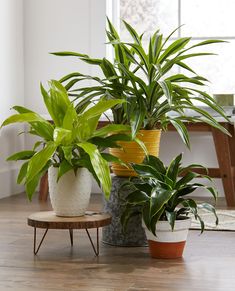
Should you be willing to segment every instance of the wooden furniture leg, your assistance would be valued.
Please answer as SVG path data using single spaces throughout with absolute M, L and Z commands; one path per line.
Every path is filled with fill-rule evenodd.
M 235 167 L 235 126 L 232 124 L 230 124 L 229 128 L 227 128 L 231 135 L 231 138 L 229 138 L 229 143 L 230 153 L 232 166 Z
M 217 129 L 213 128 L 212 129 L 212 133 L 216 150 L 217 157 L 219 165 L 225 195 L 227 204 L 229 206 L 235 206 L 235 188 L 234 169 L 232 161 L 233 161 L 234 157 L 232 157 L 232 150 L 234 153 L 234 150 L 232 146 L 234 144 L 234 140 L 230 140 L 235 138 L 234 134 L 233 133 L 231 138 Z
M 47 173 L 41 178 L 40 182 L 39 195 L 39 200 L 43 201 L 47 201 L 48 193 L 49 192 L 48 187 L 48 173 Z

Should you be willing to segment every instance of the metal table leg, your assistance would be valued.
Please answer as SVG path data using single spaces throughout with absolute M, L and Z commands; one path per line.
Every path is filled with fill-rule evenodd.
M 96 256 L 99 256 L 99 228 L 97 228 L 96 231 L 96 248 L 93 242 L 89 232 L 88 229 L 85 229 L 89 239 L 94 252 Z M 41 246 L 48 231 L 48 227 L 45 231 L 40 242 L 39 242 L 38 246 L 36 246 L 37 236 L 37 229 L 38 228 L 34 227 L 34 254 L 35 256 L 38 252 Z M 69 229 L 70 238 L 71 246 L 73 246 L 73 229 Z
M 94 252 L 96 256 L 99 256 L 99 228 L 97 228 L 96 239 L 97 237 L 96 242 L 96 249 L 90 235 L 88 229 L 85 229 L 86 231 L 91 244 Z
M 34 254 L 35 256 L 38 252 L 45 237 L 48 231 L 48 228 L 46 229 L 40 242 L 37 248 L 36 247 L 36 227 L 34 227 Z
M 70 238 L 71 246 L 73 246 L 73 229 L 69 229 Z

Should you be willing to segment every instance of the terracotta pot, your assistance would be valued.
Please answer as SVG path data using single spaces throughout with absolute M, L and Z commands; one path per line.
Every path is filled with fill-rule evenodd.
M 133 162 L 134 163 L 141 163 L 146 155 L 143 150 L 135 141 L 127 142 L 122 141 L 117 143 L 122 147 L 120 148 L 111 148 L 110 151 L 111 154 L 118 157 L 124 162 L 129 163 Z M 161 130 L 140 130 L 137 136 L 137 138 L 141 140 L 145 145 L 150 155 L 158 156 L 160 143 Z M 128 177 L 132 176 L 136 176 L 136 174 L 130 167 L 128 168 L 116 163 L 112 163 L 112 170 L 115 175 Z
M 175 223 L 174 231 L 172 231 L 168 221 L 159 221 L 156 225 L 156 236 L 153 235 L 145 226 L 145 230 L 149 246 L 150 253 L 152 258 L 168 259 L 172 259 L 181 258 L 183 254 L 184 249 L 188 233 L 189 228 L 191 224 L 191 218 L 187 218 L 182 220 L 177 220 Z
M 83 216 L 88 207 L 90 198 L 92 184 L 91 175 L 89 171 L 85 168 L 79 168 L 75 176 L 73 169 L 63 175 L 57 183 L 57 176 L 58 168 L 50 167 L 48 172 L 49 190 L 50 198 L 53 210 L 57 216 L 64 216 L 68 217 L 79 216 Z

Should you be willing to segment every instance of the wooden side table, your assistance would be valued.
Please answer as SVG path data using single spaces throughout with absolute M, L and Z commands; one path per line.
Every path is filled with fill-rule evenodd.
M 223 126 L 227 129 L 231 136 L 226 135 L 219 130 L 203 122 L 192 123 L 190 122 L 184 124 L 190 132 L 208 132 L 212 134 L 218 162 L 220 168 L 208 168 L 209 172 L 209 176 L 213 178 L 221 178 L 222 180 L 227 206 L 231 207 L 235 207 L 235 115 L 229 119 L 231 119 L 231 123 L 223 121 L 224 120 L 218 117 L 217 120 Z M 41 180 L 40 188 L 39 193 L 39 200 L 46 201 L 48 194 L 48 187 L 47 174 Z M 109 123 L 108 121 L 99 121 L 99 127 L 103 127 Z M 168 125 L 168 131 L 175 131 L 176 129 L 172 125 Z M 193 169 L 199 173 L 207 174 L 206 172 L 200 169 Z
M 100 213 L 86 212 L 86 215 L 77 217 L 57 217 L 53 211 L 42 211 L 31 214 L 28 218 L 28 225 L 34 227 L 34 247 L 33 251 L 35 256 L 37 254 L 49 229 L 67 229 L 69 230 L 71 246 L 73 246 L 73 229 L 85 229 L 95 254 L 97 257 L 99 254 L 99 228 L 107 225 L 111 223 L 111 216 L 106 213 Z M 40 242 L 36 247 L 37 237 L 37 228 L 41 228 L 45 229 L 45 231 Z M 88 229 L 93 229 L 91 228 L 96 228 L 96 248 L 92 240 Z

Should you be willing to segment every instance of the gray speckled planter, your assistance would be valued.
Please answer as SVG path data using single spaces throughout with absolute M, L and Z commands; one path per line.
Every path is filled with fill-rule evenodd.
M 141 221 L 141 217 L 140 215 L 132 217 L 129 222 L 125 233 L 123 233 L 121 224 L 120 220 L 121 214 L 124 209 L 122 202 L 118 196 L 118 191 L 121 184 L 129 178 L 113 176 L 112 179 L 112 188 L 109 201 L 105 201 L 104 211 L 110 213 L 112 216 L 112 220 L 111 224 L 107 226 L 102 228 L 103 233 L 102 240 L 103 242 L 111 245 L 120 246 L 147 246 L 147 241 L 144 229 L 142 228 Z

